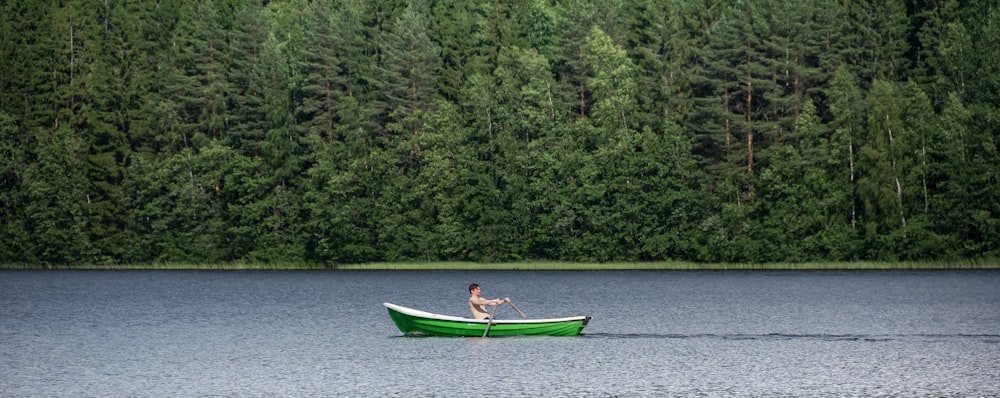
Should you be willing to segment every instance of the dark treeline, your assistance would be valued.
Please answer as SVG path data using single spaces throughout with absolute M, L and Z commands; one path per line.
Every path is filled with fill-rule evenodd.
M 104 0 L 5 0 L 0 13 L 0 262 L 50 264 L 261 261 L 349 262 L 427 260 L 506 261 L 524 259 L 583 261 L 688 260 L 702 262 L 909 260 L 996 257 L 1000 252 L 1000 7 L 995 0 L 502 0 Z

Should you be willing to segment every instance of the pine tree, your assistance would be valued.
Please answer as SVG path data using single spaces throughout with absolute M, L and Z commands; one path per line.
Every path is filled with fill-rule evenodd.
M 959 257 L 974 257 L 997 252 L 998 242 L 992 235 L 998 224 L 990 214 L 997 207 L 992 190 L 996 188 L 995 179 L 983 173 L 989 169 L 990 153 L 996 154 L 995 148 L 983 148 L 981 135 L 972 130 L 974 113 L 962 103 L 959 95 L 953 92 L 948 98 L 941 115 L 940 135 L 943 146 L 938 155 L 941 161 L 929 170 L 930 179 L 936 182 L 936 204 L 930 208 L 931 219 L 938 220 L 936 227 L 941 234 L 949 237 L 952 243 L 946 253 Z
M 753 197 L 752 177 L 757 157 L 757 148 L 766 146 L 779 129 L 773 114 L 778 89 L 773 78 L 772 62 L 763 39 L 771 33 L 766 14 L 769 9 L 757 10 L 764 6 L 741 3 L 712 27 L 709 45 L 704 51 L 703 70 L 698 82 L 696 97 L 697 115 L 691 122 L 698 123 L 703 147 L 698 149 L 706 157 L 723 160 L 724 168 L 721 173 L 732 187 L 728 189 L 731 200 L 741 205 Z
M 330 13 L 332 6 L 321 2 L 306 5 L 299 17 L 301 28 L 296 32 L 299 37 L 290 40 L 289 49 L 291 60 L 292 88 L 291 93 L 294 109 L 294 124 L 299 136 L 314 134 L 329 142 L 335 140 L 336 100 L 338 95 L 336 81 L 341 72 L 339 60 L 334 52 L 336 47 L 337 39 L 334 35 Z
M 582 55 L 584 40 L 598 21 L 596 6 L 587 0 L 573 0 L 559 4 L 558 12 L 566 17 L 560 19 L 557 30 L 560 34 L 555 41 L 555 54 L 551 62 L 558 79 L 561 83 L 554 92 L 566 103 L 573 104 L 568 113 L 579 119 L 584 119 L 588 115 L 590 106 L 587 88 L 585 82 L 587 74 Z
M 87 219 L 83 205 L 86 201 L 86 180 L 77 177 L 78 171 L 84 169 L 86 148 L 86 142 L 65 123 L 62 127 L 49 129 L 38 129 L 34 132 L 32 141 L 28 142 L 29 162 L 24 172 L 23 180 L 27 234 L 32 237 L 31 242 L 23 247 L 23 261 L 36 262 L 47 264 L 75 264 L 95 260 L 97 256 L 89 237 Z
M 233 91 L 227 94 L 229 108 L 226 112 L 231 115 L 228 132 L 223 142 L 247 156 L 259 154 L 259 146 L 266 128 L 266 111 L 264 105 L 264 91 L 269 75 L 262 64 L 264 46 L 267 39 L 266 19 L 262 13 L 262 8 L 257 1 L 249 1 L 238 11 L 232 33 L 232 42 L 227 51 L 227 57 L 232 63 L 228 78 L 232 83 L 231 87 Z
M 850 0 L 844 2 L 845 12 L 852 23 L 845 39 L 848 43 L 847 47 L 854 50 L 847 60 L 847 65 L 855 65 L 858 76 L 866 83 L 879 79 L 890 81 L 902 79 L 909 65 L 904 55 L 910 50 L 907 41 L 907 16 L 905 6 L 901 0 Z
M 420 155 L 419 136 L 424 113 L 432 109 L 434 101 L 440 49 L 430 38 L 428 12 L 422 1 L 411 2 L 400 16 L 396 19 L 384 50 L 384 62 L 382 66 L 385 99 L 388 109 L 390 122 L 386 125 L 392 133 L 409 135 L 411 151 L 414 156 Z
M 106 259 L 101 261 L 121 261 L 127 240 L 126 233 L 128 209 L 124 206 L 126 193 L 121 188 L 126 175 L 126 165 L 131 152 L 129 134 L 131 127 L 130 113 L 135 111 L 139 96 L 129 84 L 141 78 L 135 74 L 141 61 L 130 40 L 137 34 L 127 30 L 130 26 L 127 11 L 109 3 L 99 9 L 98 23 L 89 34 L 95 58 L 86 72 L 86 98 L 80 112 L 82 129 L 88 137 L 88 162 L 84 172 L 89 183 L 85 208 L 89 219 L 90 231 L 96 247 Z
M 31 240 L 26 227 L 23 203 L 25 203 L 24 180 L 26 154 L 24 149 L 26 145 L 22 141 L 14 118 L 0 110 L 0 262 L 12 263 L 25 262 L 32 260 L 24 249 L 28 247 Z
M 346 142 L 352 141 L 366 145 L 373 145 L 376 136 L 380 131 L 378 116 L 381 112 L 375 84 L 378 80 L 377 51 L 373 50 L 367 39 L 362 12 L 354 2 L 345 0 L 342 4 L 335 6 L 335 12 L 331 18 L 337 43 L 336 47 L 340 73 L 334 80 L 338 91 L 337 120 L 343 133 L 338 135 Z
M 17 38 L 14 28 L 15 26 L 15 21 L 19 16 L 18 11 L 14 6 L 18 5 L 17 2 L 10 1 L 0 4 L 0 112 L 9 112 L 15 93 L 22 90 L 15 89 L 15 79 L 12 78 L 12 74 L 21 70 L 23 67 L 22 63 L 13 61 L 14 58 L 18 51 Z
M 479 40 L 480 30 L 486 24 L 478 6 L 480 2 L 460 1 L 434 1 L 431 12 L 433 17 L 429 34 L 432 40 L 440 45 L 440 67 L 438 71 L 439 78 L 436 86 L 437 90 L 447 99 L 454 101 L 458 100 L 463 83 L 472 75 L 479 73 L 488 73 L 492 71 L 485 61 L 485 57 L 480 55 Z
M 655 131 L 663 130 L 665 123 L 681 123 L 691 116 L 691 72 L 697 57 L 697 40 L 691 33 L 693 20 L 690 14 L 694 4 L 677 2 L 669 3 L 644 0 L 633 0 L 628 8 L 631 18 L 626 49 L 640 71 L 637 76 L 640 80 L 638 97 L 640 113 L 637 117 L 643 127 L 648 127 Z
M 157 143 L 153 149 L 167 148 L 171 151 L 204 145 L 206 140 L 217 139 L 225 136 L 230 118 L 227 112 L 227 94 L 233 92 L 227 73 L 229 61 L 226 57 L 228 53 L 228 44 L 218 9 L 221 1 L 211 1 L 195 4 L 180 4 L 168 18 L 177 17 L 177 24 L 168 31 L 170 36 L 163 53 L 157 58 L 155 85 L 152 90 L 156 95 L 153 101 L 153 120 L 149 121 L 153 128 L 164 130 L 169 133 L 152 137 Z
M 555 53 L 555 43 L 557 39 L 557 28 L 561 16 L 557 13 L 554 5 L 544 0 L 525 0 L 514 17 L 520 33 L 519 36 L 520 40 L 515 44 L 534 49 L 547 59 L 551 59 Z
M 128 147 L 132 151 L 143 153 L 162 153 L 171 147 L 169 134 L 176 123 L 171 94 L 164 85 L 163 77 L 171 75 L 174 69 L 169 67 L 169 55 L 174 47 L 174 31 L 182 11 L 179 3 L 169 2 L 155 3 L 139 2 L 112 7 L 112 17 L 121 29 L 116 30 L 115 43 L 125 55 L 120 66 L 129 72 L 123 80 L 128 96 L 121 101 L 129 106 L 124 108 Z
M 807 99 L 795 127 L 796 144 L 781 147 L 770 164 L 761 172 L 759 197 L 763 231 L 761 238 L 766 248 L 767 261 L 813 261 L 823 259 L 847 260 L 853 252 L 850 223 L 846 210 L 850 205 L 850 186 L 847 179 L 843 177 L 843 165 L 842 150 L 836 140 L 828 139 L 815 106 Z

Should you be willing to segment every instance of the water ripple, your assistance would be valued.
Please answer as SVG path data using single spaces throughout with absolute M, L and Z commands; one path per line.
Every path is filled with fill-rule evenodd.
M 920 340 L 924 341 L 963 340 L 977 340 L 987 343 L 1000 343 L 1000 335 L 994 334 L 883 334 L 879 335 L 865 334 L 805 334 L 783 333 L 753 334 L 743 334 L 739 333 L 727 334 L 704 333 L 700 334 L 666 334 L 644 333 L 586 333 L 581 335 L 588 338 L 607 339 L 698 339 L 721 340 L 756 340 L 771 341 L 794 340 L 829 341 L 861 341 L 866 342 L 907 341 Z

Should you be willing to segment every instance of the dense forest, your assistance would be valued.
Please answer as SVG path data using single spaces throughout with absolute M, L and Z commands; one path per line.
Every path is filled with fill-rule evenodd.
M 418 260 L 509 261 L 513 260 L 763 262 L 996 258 L 1000 253 L 1000 5 L 994 0 L 168 0 L 4 0 L 0 12 L 0 263 L 88 264 L 237 261 L 339 263 Z

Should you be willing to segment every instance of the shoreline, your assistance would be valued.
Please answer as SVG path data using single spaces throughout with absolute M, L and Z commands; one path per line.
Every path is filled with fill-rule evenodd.
M 0 270 L 207 270 L 264 271 L 437 271 L 455 270 L 470 271 L 627 271 L 631 270 L 692 271 L 742 271 L 827 270 L 991 270 L 1000 269 L 1000 260 L 961 260 L 957 261 L 853 262 L 759 263 L 728 263 L 658 262 L 616 262 L 600 263 L 540 261 L 486 263 L 464 262 L 393 262 L 324 265 L 307 263 L 168 263 L 146 264 L 89 264 L 69 265 L 37 264 L 0 264 Z

